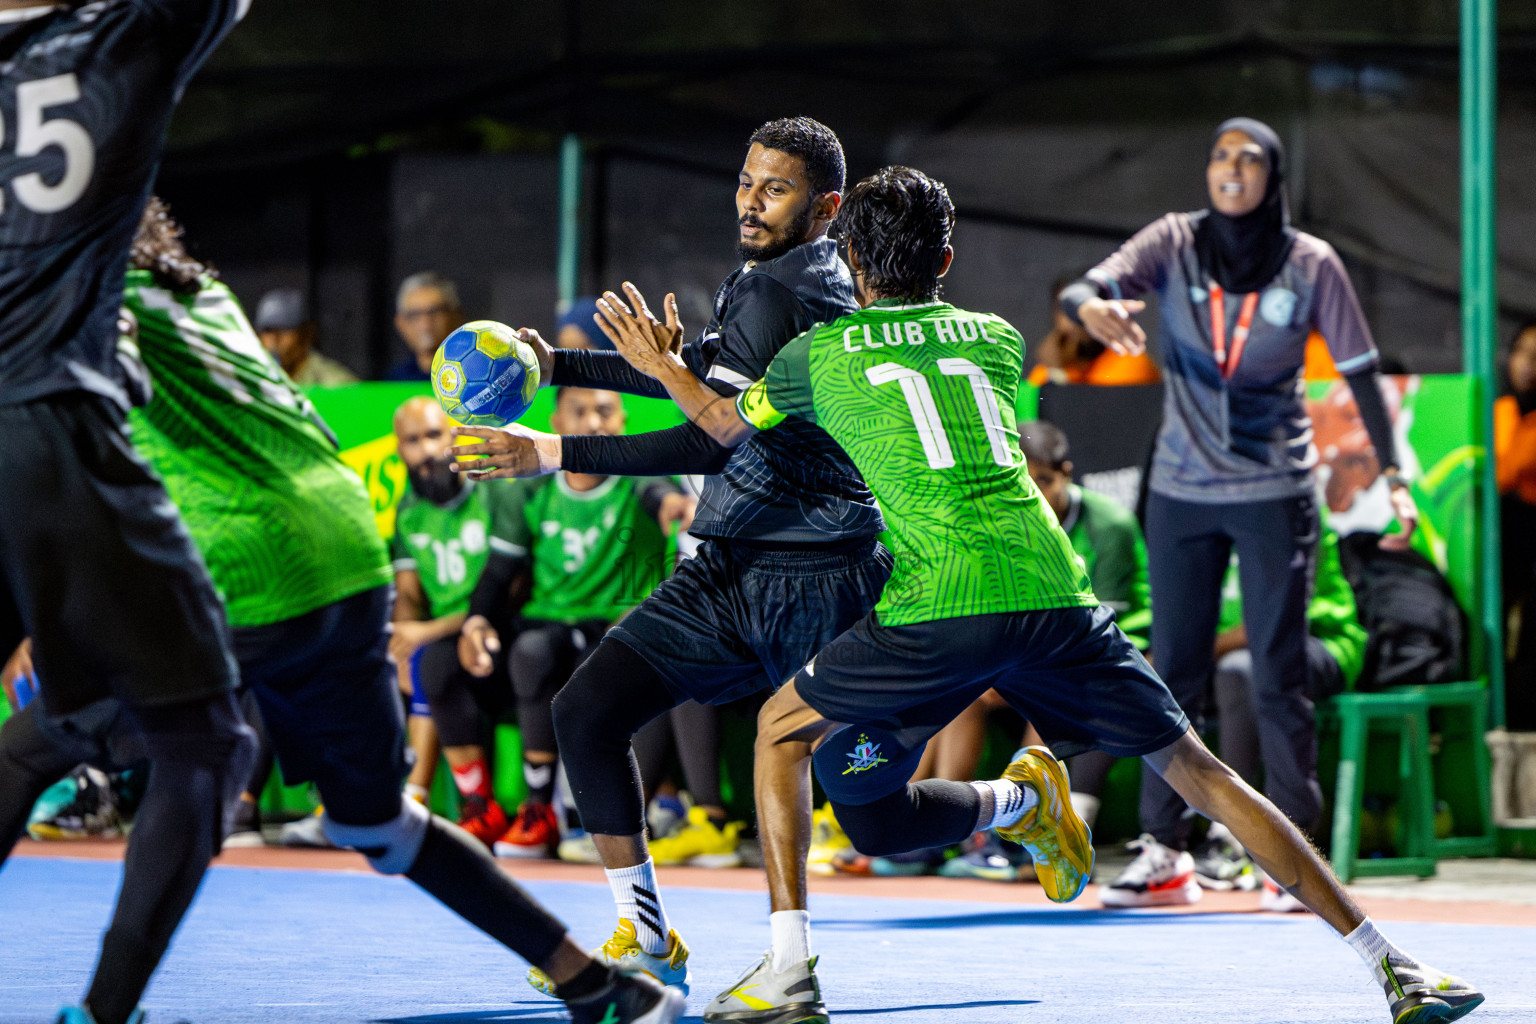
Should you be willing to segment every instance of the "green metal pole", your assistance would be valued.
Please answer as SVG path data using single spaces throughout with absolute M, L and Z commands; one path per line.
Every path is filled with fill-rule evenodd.
M 580 208 L 582 188 L 582 148 L 578 136 L 573 133 L 565 136 L 562 142 L 560 158 L 560 181 L 559 232 L 557 274 L 558 301 L 563 311 L 576 298 L 580 285 Z
M 1496 175 L 1495 152 L 1497 51 L 1495 0 L 1461 0 L 1462 239 L 1464 372 L 1472 379 L 1474 400 L 1474 443 L 1484 450 L 1478 483 L 1481 581 L 1479 625 L 1489 681 L 1491 724 L 1496 727 L 1504 723 L 1504 672 L 1501 587 L 1499 503 L 1493 455 L 1493 403 L 1496 387 L 1494 357 L 1497 340 L 1495 197 Z

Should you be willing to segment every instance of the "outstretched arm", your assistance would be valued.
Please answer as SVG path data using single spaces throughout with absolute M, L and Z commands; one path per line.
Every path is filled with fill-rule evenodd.
M 660 381 L 691 422 L 722 446 L 735 447 L 749 439 L 757 430 L 738 414 L 734 395 L 721 395 L 701 382 L 684 363 L 678 351 L 682 330 L 678 317 L 675 296 L 669 293 L 665 299 L 665 323 L 659 322 L 651 312 L 639 290 L 627 281 L 623 287 L 634 308 L 612 292 L 606 292 L 598 302 L 601 318 L 598 324 L 623 356 L 636 370 Z

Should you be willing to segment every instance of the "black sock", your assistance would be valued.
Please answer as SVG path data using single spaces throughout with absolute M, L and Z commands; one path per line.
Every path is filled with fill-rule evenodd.
M 601 991 L 611 983 L 613 976 L 612 967 L 594 960 L 568 982 L 556 986 L 555 993 L 556 998 L 566 1002 L 577 1000 L 593 995 Z
M 420 852 L 405 876 L 459 915 L 536 966 L 545 963 L 565 939 L 565 926 L 523 891 L 513 879 L 504 873 L 484 845 L 462 830 L 435 816 L 430 822 Z
M 528 799 L 533 802 L 546 805 L 552 802 L 557 762 L 538 764 L 525 757 L 523 761 L 524 778 L 528 788 Z

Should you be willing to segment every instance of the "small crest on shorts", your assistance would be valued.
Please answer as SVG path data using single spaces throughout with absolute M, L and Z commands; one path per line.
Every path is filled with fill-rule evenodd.
M 860 733 L 859 741 L 854 750 L 848 753 L 850 760 L 849 765 L 842 774 L 859 773 L 869 770 L 889 760 L 879 754 L 880 744 L 872 743 L 866 734 Z

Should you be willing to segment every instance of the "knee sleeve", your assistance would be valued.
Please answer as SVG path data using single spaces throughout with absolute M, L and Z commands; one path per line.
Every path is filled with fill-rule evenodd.
M 424 648 L 421 654 L 418 671 L 443 747 L 475 746 L 481 742 L 480 711 L 469 681 L 471 677 L 463 671 L 458 660 L 456 644 L 449 641 L 440 641 Z
M 327 812 L 322 815 L 322 825 L 325 835 L 336 845 L 356 850 L 364 855 L 376 871 L 385 874 L 404 874 L 414 864 L 425 840 L 431 818 L 430 812 L 414 800 L 402 797 L 400 813 L 390 821 L 372 825 L 355 825 L 338 822 Z
M 212 771 L 225 812 L 224 831 L 228 831 L 236 801 L 247 785 L 259 751 L 257 734 L 245 721 L 233 694 L 227 692 L 208 699 L 163 706 L 135 707 L 133 711 L 142 729 L 144 751 L 152 765 L 179 764 Z
M 865 804 L 844 804 L 832 799 L 837 820 L 859 852 L 868 856 L 886 856 L 961 842 L 974 832 L 981 805 L 979 795 L 970 784 L 926 779 Z

